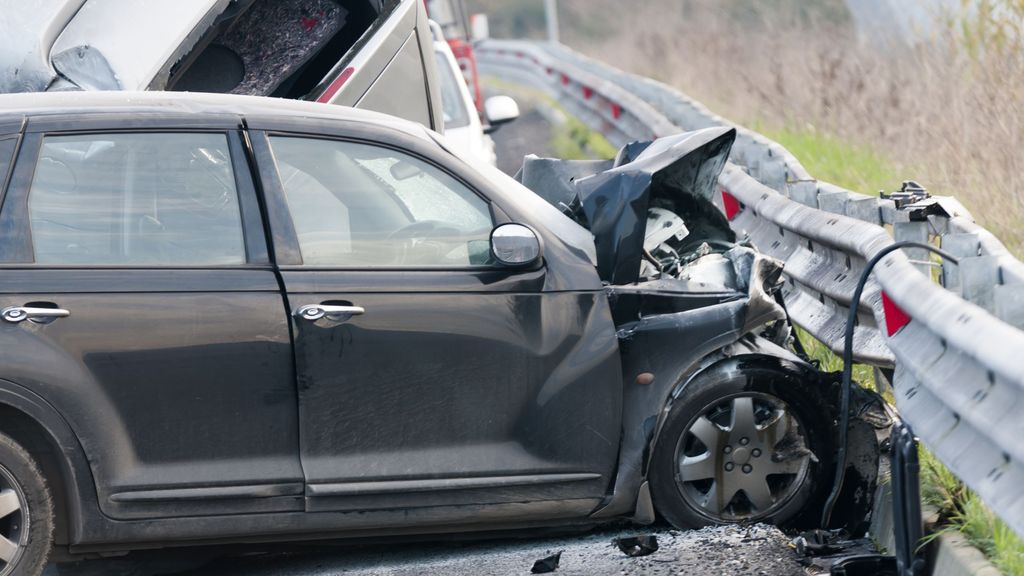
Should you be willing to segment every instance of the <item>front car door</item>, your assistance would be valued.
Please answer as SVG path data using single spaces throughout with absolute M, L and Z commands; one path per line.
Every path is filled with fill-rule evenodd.
M 52 118 L 30 119 L 0 214 L 0 352 L 1 378 L 34 391 L 54 406 L 75 430 L 95 477 L 100 508 L 109 518 L 134 519 L 302 509 L 303 478 L 298 457 L 297 407 L 288 319 L 270 259 L 237 118 L 196 129 L 183 119 L 172 131 L 136 115 L 128 119 L 135 130 L 118 132 L 116 120 Z M 86 124 L 90 131 L 62 132 Z
M 375 511 L 405 525 L 444 521 L 506 521 L 584 516 L 598 505 L 610 485 L 618 451 L 621 422 L 621 378 L 615 334 L 605 297 L 590 266 L 585 290 L 558 282 L 557 257 L 529 270 L 511 270 L 494 266 L 489 255 L 489 234 L 494 225 L 510 218 L 486 193 L 482 178 L 471 184 L 444 167 L 458 162 L 427 141 L 360 124 L 329 137 L 284 131 L 252 132 L 269 211 L 289 217 L 272 217 L 278 261 L 292 312 L 299 390 L 302 461 L 307 483 L 307 511 Z M 250 126 L 283 127 L 249 118 Z

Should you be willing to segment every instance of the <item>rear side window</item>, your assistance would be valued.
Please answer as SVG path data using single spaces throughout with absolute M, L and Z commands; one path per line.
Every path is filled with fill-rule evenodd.
M 39 264 L 70 265 L 74 264 L 160 266 L 231 265 L 246 262 L 239 202 L 226 134 L 161 133 L 157 134 L 127 133 L 98 135 L 50 136 L 44 139 L 28 196 L 28 212 L 35 262 Z

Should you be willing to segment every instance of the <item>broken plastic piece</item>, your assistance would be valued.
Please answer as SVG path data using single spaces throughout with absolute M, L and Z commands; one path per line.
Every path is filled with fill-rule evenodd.
M 563 551 L 560 551 L 555 554 L 536 561 L 531 569 L 531 573 L 536 574 L 550 573 L 556 571 L 559 565 L 561 555 Z
M 844 530 L 826 530 L 816 529 L 801 533 L 791 542 L 791 546 L 795 549 L 798 555 L 816 556 L 834 554 L 840 552 L 853 542 L 848 541 L 848 536 Z
M 649 534 L 648 535 L 620 538 L 616 539 L 615 542 L 619 549 L 628 556 L 633 557 L 639 557 L 648 555 L 656 552 L 659 548 L 656 536 Z

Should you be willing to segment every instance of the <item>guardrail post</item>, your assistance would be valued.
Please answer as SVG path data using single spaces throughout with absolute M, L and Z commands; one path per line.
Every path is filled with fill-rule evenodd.
M 1008 323 L 1024 331 L 1024 285 L 1008 284 L 994 286 L 994 303 L 996 315 Z
M 980 244 L 976 234 L 945 234 L 940 237 L 940 247 L 948 252 L 961 259 L 979 256 Z M 962 295 L 959 266 L 945 260 L 942 265 L 942 282 L 943 286 Z
M 814 208 L 818 208 L 818 185 L 817 181 L 811 180 L 803 180 L 805 181 L 790 182 L 788 188 L 790 198 L 795 201 L 806 206 Z
M 924 243 L 929 241 L 929 236 L 930 227 L 927 222 L 917 221 L 909 221 L 905 222 L 897 222 L 893 225 L 894 237 L 896 241 L 914 241 Z M 918 248 L 905 248 L 904 251 L 911 260 L 914 266 L 925 275 L 932 279 L 932 267 L 928 264 L 930 256 L 926 250 Z

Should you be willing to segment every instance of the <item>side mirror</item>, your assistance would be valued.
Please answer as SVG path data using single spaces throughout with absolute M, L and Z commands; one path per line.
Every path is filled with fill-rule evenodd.
M 485 131 L 487 133 L 492 133 L 501 126 L 516 119 L 520 116 L 520 111 L 518 105 L 515 100 L 510 97 L 501 95 L 488 98 L 484 104 L 486 118 L 488 125 Z
M 541 258 L 541 248 L 539 239 L 533 230 L 521 224 L 510 223 L 500 225 L 493 230 L 491 236 L 491 251 L 496 261 L 504 265 L 514 267 L 526 267 L 535 263 Z

